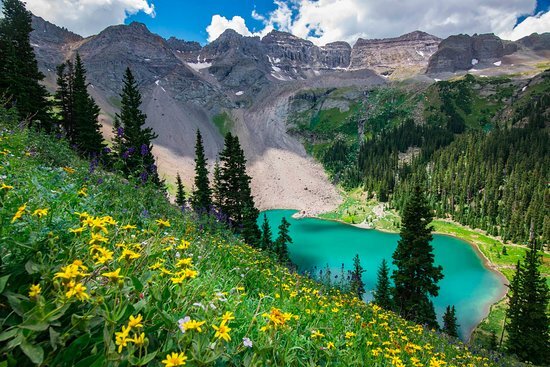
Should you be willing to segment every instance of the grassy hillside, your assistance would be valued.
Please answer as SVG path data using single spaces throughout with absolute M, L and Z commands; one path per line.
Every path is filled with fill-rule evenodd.
M 213 220 L 181 212 L 169 204 L 161 193 L 125 180 L 77 158 L 63 141 L 27 131 L 13 130 L 3 121 L 0 136 L 0 243 L 0 366 L 50 365 L 61 366 L 126 366 L 131 365 L 248 366 L 278 365 L 283 366 L 501 366 L 514 364 L 496 356 L 470 350 L 457 341 L 404 321 L 394 314 L 366 304 L 353 297 L 324 289 L 315 282 L 280 267 L 265 255 L 249 247 Z

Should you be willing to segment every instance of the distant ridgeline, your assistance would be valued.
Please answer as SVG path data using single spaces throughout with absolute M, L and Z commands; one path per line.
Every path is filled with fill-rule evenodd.
M 528 241 L 531 225 L 542 242 L 548 244 L 550 237 L 550 214 L 544 203 L 550 173 L 549 134 L 550 112 L 550 70 L 528 80 L 514 80 L 506 78 L 479 78 L 469 75 L 454 81 L 443 81 L 421 88 L 417 86 L 385 87 L 370 91 L 366 97 L 351 105 L 348 112 L 342 114 L 338 109 L 322 110 L 306 116 L 295 114 L 290 121 L 295 123 L 294 132 L 303 138 L 309 151 L 322 162 L 334 181 L 349 189 L 361 186 L 381 201 L 388 201 L 397 208 L 401 208 L 412 185 L 419 181 L 425 185 L 431 205 L 439 217 L 451 216 L 459 222 L 518 243 Z M 314 103 L 320 104 L 324 100 L 334 98 L 337 91 L 329 91 Z

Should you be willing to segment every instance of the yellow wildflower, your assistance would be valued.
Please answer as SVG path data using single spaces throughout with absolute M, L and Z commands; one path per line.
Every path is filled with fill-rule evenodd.
M 95 246 L 91 249 L 91 253 L 93 250 L 93 259 L 95 260 L 95 264 L 104 264 L 108 261 L 113 259 L 113 256 L 114 252 L 103 247 L 99 246 Z
M 27 206 L 28 205 L 24 204 L 23 205 L 19 207 L 17 211 L 14 215 L 11 221 L 11 223 L 15 223 L 14 222 L 22 217 L 26 210 Z
M 140 254 L 128 249 L 124 249 L 120 257 L 119 256 L 119 260 L 125 259 L 128 260 L 132 260 L 140 258 L 141 255 Z
M 191 266 L 192 266 L 192 258 L 188 257 L 190 258 L 186 258 L 178 260 L 175 265 L 180 267 Z
M 82 197 L 86 197 L 88 196 L 87 191 L 87 187 L 83 186 L 85 187 L 83 187 L 79 190 L 77 194 L 78 194 L 78 196 Z
M 232 330 L 225 323 L 223 320 L 220 326 L 212 325 L 213 329 L 216 330 L 215 337 L 219 339 L 223 339 L 227 342 L 231 340 L 229 333 Z
M 126 230 L 130 230 L 138 228 L 134 225 L 126 224 L 128 225 L 123 225 L 125 226 L 121 227 L 121 229 Z
M 173 367 L 182 366 L 186 364 L 186 362 L 187 358 L 183 352 L 179 353 L 175 353 L 169 354 L 167 355 L 165 360 L 162 360 L 162 362 L 165 366 L 166 367 Z
M 86 229 L 83 227 L 79 227 L 74 229 L 69 229 L 69 232 L 72 233 L 76 234 L 80 234 Z
M 132 341 L 136 346 L 140 346 L 144 345 L 145 341 L 145 335 L 146 334 L 142 333 L 138 336 L 137 334 L 134 334 L 134 339 L 133 337 Z
M 33 211 L 32 216 L 38 216 L 40 219 L 48 214 L 48 209 L 46 208 L 43 209 L 35 209 L 37 210 Z
M 90 296 L 85 292 L 86 288 L 83 284 L 79 283 L 75 283 L 75 281 L 71 281 L 68 285 L 69 290 L 66 293 L 67 298 L 69 299 L 73 297 L 74 296 L 81 301 L 83 301 L 90 298 Z
M 63 167 L 63 170 L 68 173 L 71 174 L 75 173 L 75 170 L 73 168 L 66 166 L 67 167 Z
M 41 286 L 38 284 L 34 285 L 31 285 L 29 293 L 29 298 L 36 298 L 41 292 Z
M 157 218 L 156 222 L 158 225 L 158 226 L 162 228 L 163 227 L 170 227 L 171 225 L 169 221 L 168 220 L 158 219 Z
M 123 326 L 121 332 L 116 332 L 115 335 L 116 340 L 115 343 L 118 347 L 118 353 L 122 352 L 123 347 L 126 347 L 128 342 L 132 341 L 132 339 L 129 339 L 128 336 L 131 329 L 128 325 L 128 327 Z
M 13 189 L 14 187 L 10 185 L 6 185 L 5 183 L 2 183 L 0 187 L 0 190 L 3 190 L 7 191 Z
M 313 330 L 310 337 L 313 338 L 321 338 L 325 336 L 326 335 L 322 334 L 319 330 Z
M 326 346 L 326 349 L 331 350 L 329 349 L 334 349 L 335 347 L 334 343 L 332 342 L 328 342 Z
M 226 311 L 222 317 L 222 322 L 225 323 L 226 323 L 230 321 L 235 319 L 232 312 L 228 311 L 227 312 Z
M 352 338 L 356 336 L 356 333 L 352 332 L 346 332 L 345 337 L 347 339 L 348 339 Z
M 56 278 L 60 278 L 64 279 L 69 280 L 76 278 L 78 276 L 83 276 L 84 274 L 79 271 L 79 266 L 77 265 L 71 264 L 61 268 L 61 271 L 56 273 L 54 277 L 54 279 Z
M 120 275 L 121 268 L 119 268 L 112 272 L 106 272 L 101 275 L 110 279 L 108 280 L 117 281 L 122 278 Z
M 131 328 L 139 328 L 143 327 L 142 320 L 143 322 L 143 318 L 141 314 L 138 314 L 137 317 L 132 316 L 131 315 L 129 319 L 128 326 Z
M 102 243 L 106 243 L 108 242 L 108 238 L 99 233 L 92 233 L 91 235 L 92 237 L 90 241 L 89 242 L 90 245 L 100 244 Z
M 185 250 L 189 248 L 190 244 L 190 242 L 183 239 L 182 239 L 180 243 L 177 247 L 178 250 Z
M 202 332 L 202 330 L 201 326 L 205 324 L 207 322 L 205 321 L 200 321 L 192 320 L 188 318 L 185 319 L 181 320 L 181 321 L 179 326 L 183 333 L 184 332 L 188 330 L 197 330 L 198 332 Z

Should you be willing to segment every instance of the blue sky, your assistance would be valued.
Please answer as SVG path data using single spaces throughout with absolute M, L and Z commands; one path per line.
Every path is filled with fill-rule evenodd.
M 339 40 L 354 42 L 359 38 L 374 38 L 393 37 L 416 30 L 422 30 L 443 38 L 453 34 L 494 33 L 503 38 L 515 40 L 535 32 L 550 32 L 550 0 L 339 0 L 69 0 L 26 0 L 27 6 L 33 13 L 84 36 L 96 34 L 108 26 L 135 21 L 145 23 L 150 30 L 166 38 L 173 36 L 181 39 L 197 41 L 203 44 L 216 38 L 227 28 L 231 28 L 244 35 L 263 36 L 273 28 L 290 32 L 299 37 L 306 38 L 320 45 Z
M 247 26 L 253 31 L 263 28 L 262 22 L 254 19 L 250 16 L 255 8 L 258 13 L 263 14 L 273 11 L 276 7 L 272 0 L 179 0 L 154 0 L 156 16 L 152 18 L 142 12 L 128 17 L 125 22 L 127 24 L 133 21 L 141 22 L 146 24 L 150 30 L 166 38 L 173 36 L 181 39 L 197 41 L 201 43 L 205 43 L 207 39 L 207 35 L 206 28 L 210 23 L 214 14 L 218 14 L 224 16 L 229 19 L 235 16 L 240 16 L 244 18 Z

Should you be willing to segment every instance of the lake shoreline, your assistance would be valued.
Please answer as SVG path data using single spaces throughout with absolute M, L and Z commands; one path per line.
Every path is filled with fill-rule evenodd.
M 500 280 L 503 286 L 495 301 L 488 305 L 484 306 L 482 314 L 483 316 L 479 322 L 467 332 L 467 337 L 464 342 L 468 342 L 479 325 L 486 320 L 490 313 L 492 307 L 504 299 L 508 291 L 509 282 L 505 275 L 498 270 L 497 265 L 492 262 L 481 250 L 478 244 L 470 240 L 457 235 L 439 231 L 433 231 L 434 234 L 446 236 L 458 239 L 467 243 L 471 246 L 485 268 L 495 274 Z M 370 230 L 374 230 L 386 233 L 399 234 L 399 232 L 386 229 L 376 228 L 364 223 L 352 224 L 339 219 L 323 218 L 319 216 L 321 213 L 301 211 L 298 211 L 291 216 L 295 219 L 311 218 L 335 222 L 355 227 L 361 229 Z M 452 222 L 454 224 L 458 223 Z

